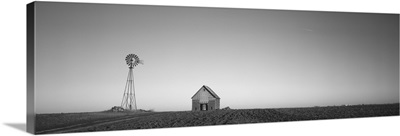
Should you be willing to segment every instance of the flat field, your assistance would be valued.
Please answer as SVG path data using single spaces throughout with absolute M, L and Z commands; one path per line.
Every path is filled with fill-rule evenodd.
M 99 131 L 120 130 L 158 128 L 179 127 L 217 125 L 272 122 L 293 121 L 327 119 L 354 118 L 361 117 L 395 116 L 399 114 L 399 103 L 395 104 L 367 105 L 341 106 L 318 107 L 298 108 L 286 108 L 264 109 L 236 109 L 224 110 L 202 111 L 187 111 L 165 112 L 99 112 L 77 113 L 49 114 L 36 114 L 36 128 L 37 134 L 56 133 L 79 132 Z

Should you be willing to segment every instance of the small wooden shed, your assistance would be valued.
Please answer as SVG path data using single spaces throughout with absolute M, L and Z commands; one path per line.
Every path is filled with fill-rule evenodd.
M 203 85 L 194 95 L 191 99 L 192 99 L 192 111 L 204 111 L 211 110 L 220 109 L 220 97 L 209 87 L 205 85 Z

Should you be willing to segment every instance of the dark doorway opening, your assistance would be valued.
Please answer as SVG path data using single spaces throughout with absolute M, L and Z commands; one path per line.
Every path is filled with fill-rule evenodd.
M 208 104 L 200 104 L 200 109 L 201 111 L 205 111 L 208 110 Z

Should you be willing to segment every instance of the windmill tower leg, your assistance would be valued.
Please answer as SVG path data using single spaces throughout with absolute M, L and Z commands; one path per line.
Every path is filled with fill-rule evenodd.
M 133 110 L 137 110 L 135 94 L 134 83 L 133 72 L 133 68 L 130 68 L 129 71 L 126 84 L 124 93 L 123 98 L 121 103 L 121 107 L 125 109 Z
M 132 78 L 131 82 L 132 82 L 131 86 L 132 84 L 133 99 L 132 101 L 134 106 L 134 110 L 137 110 L 137 105 L 136 101 L 135 90 L 134 81 L 133 72 L 131 72 L 132 76 L 131 76 Z

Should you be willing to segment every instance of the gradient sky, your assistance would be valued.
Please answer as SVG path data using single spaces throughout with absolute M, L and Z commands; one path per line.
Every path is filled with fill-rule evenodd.
M 36 13 L 36 113 L 45 113 L 99 111 L 110 109 L 113 106 L 119 106 L 123 95 L 128 69 L 124 59 L 127 54 L 134 53 L 144 60 L 144 65 L 140 65 L 134 69 L 137 104 L 139 109 L 153 109 L 157 111 L 191 110 L 191 98 L 203 84 L 213 89 L 221 98 L 221 107 L 229 106 L 236 109 L 316 106 L 352 104 L 374 104 L 399 102 L 399 14 L 377 14 L 291 11 L 240 9 L 176 7 L 120 5 L 90 4 L 73 4 L 37 2 Z

